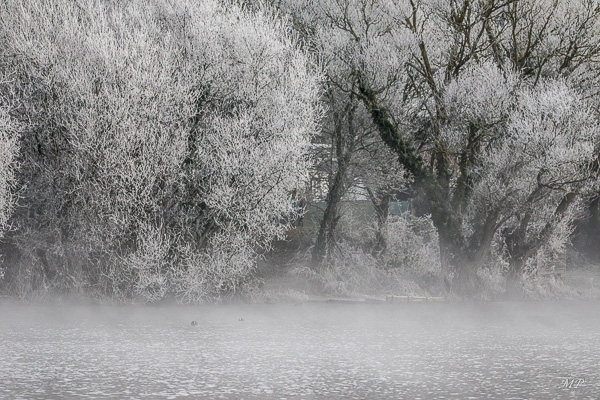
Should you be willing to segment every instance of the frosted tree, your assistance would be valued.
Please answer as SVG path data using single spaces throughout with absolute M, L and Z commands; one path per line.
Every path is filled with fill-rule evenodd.
M 439 233 L 440 255 L 448 283 L 457 282 L 453 287 L 465 294 L 478 291 L 477 270 L 489 262 L 491 243 L 501 235 L 509 242 L 512 274 L 518 275 L 523 260 L 549 238 L 549 234 L 572 213 L 566 211 L 596 178 L 598 145 L 597 116 L 593 111 L 598 99 L 595 81 L 598 75 L 600 8 L 592 1 L 536 1 L 336 0 L 322 0 L 314 10 L 319 22 L 304 30 L 312 33 L 321 47 L 315 46 L 337 69 L 339 77 L 355 77 L 355 86 L 346 89 L 363 102 L 384 143 L 395 152 L 401 164 L 414 178 L 421 213 L 430 213 Z M 291 8 L 300 22 L 312 13 L 306 4 Z M 570 156 L 567 169 L 556 168 Z M 525 153 L 518 148 L 526 143 L 530 146 Z
M 46 281 L 77 282 L 80 286 L 91 285 L 112 297 L 138 295 L 149 300 L 159 299 L 170 292 L 187 301 L 201 301 L 237 291 L 250 275 L 261 250 L 267 248 L 274 237 L 281 236 L 295 213 L 290 193 L 302 183 L 307 171 L 306 150 L 319 118 L 319 73 L 288 27 L 267 9 L 246 10 L 232 3 L 215 1 L 163 1 L 115 3 L 90 0 L 79 2 L 61 1 L 37 5 L 11 1 L 0 4 L 2 51 L 17 78 L 5 88 L 23 103 L 18 117 L 33 122 L 21 141 L 25 167 L 19 180 L 26 188 L 23 201 L 32 212 L 16 214 L 21 254 L 40 266 Z
M 503 146 L 498 152 L 511 160 L 510 165 L 505 164 L 503 176 L 509 178 L 505 191 L 516 197 L 510 200 L 511 212 L 504 226 L 510 259 L 513 266 L 511 273 L 519 275 L 526 260 L 554 235 L 555 241 L 562 236 L 557 235 L 562 229 L 568 237 L 569 229 L 565 230 L 565 224 L 569 225 L 577 215 L 574 211 L 578 204 L 578 198 L 590 196 L 598 190 L 598 165 L 600 125 L 593 111 L 580 94 L 570 88 L 561 81 L 543 81 L 534 88 L 522 91 L 508 122 L 507 137 Z
M 277 7 L 292 15 L 295 25 L 307 42 L 307 46 L 316 52 L 327 76 L 324 100 L 328 113 L 323 125 L 323 136 L 330 138 L 332 153 L 328 163 L 334 167 L 329 169 L 330 179 L 324 212 L 312 254 L 313 263 L 318 266 L 330 256 L 335 243 L 337 223 L 341 217 L 341 199 L 351 188 L 366 190 L 376 209 L 378 222 L 376 244 L 374 250 L 377 254 L 384 246 L 381 228 L 387 216 L 388 206 L 394 191 L 403 186 L 405 181 L 404 170 L 393 158 L 389 158 L 389 150 L 381 149 L 381 140 L 365 106 L 358 94 L 359 77 L 365 57 L 361 52 L 362 43 L 357 38 L 363 36 L 367 42 L 369 34 L 360 29 L 361 15 L 348 10 L 347 2 L 314 2 L 276 1 Z M 390 51 L 393 47 L 385 47 L 390 43 L 373 42 L 369 49 L 370 57 L 377 57 L 390 73 L 389 79 L 394 79 L 392 70 L 401 63 L 397 58 L 400 53 Z M 373 2 L 370 9 L 376 16 L 371 26 L 371 34 L 378 36 L 389 31 L 394 22 L 387 14 L 390 10 L 380 3 Z M 345 17 L 358 19 L 356 31 L 345 21 Z

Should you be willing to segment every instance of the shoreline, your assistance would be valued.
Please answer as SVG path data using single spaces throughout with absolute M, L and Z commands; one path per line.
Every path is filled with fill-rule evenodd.
M 164 298 L 160 301 L 149 303 L 140 298 L 133 298 L 124 301 L 79 293 L 40 292 L 21 298 L 4 293 L 0 295 L 0 304 L 29 304 L 33 305 L 46 304 L 57 305 L 70 304 L 93 305 L 127 305 L 156 307 L 167 306 L 190 306 L 244 304 L 316 304 L 320 303 L 355 304 L 382 304 L 386 305 L 438 303 L 491 302 L 545 302 L 600 301 L 600 265 L 590 265 L 583 267 L 570 269 L 561 277 L 539 277 L 531 283 L 537 286 L 538 296 L 516 296 L 511 298 L 502 293 L 494 296 L 466 298 L 453 294 L 436 295 L 420 293 L 404 293 L 389 291 L 374 290 L 366 292 L 342 292 L 328 291 L 316 283 L 294 273 L 287 269 L 281 269 L 276 274 L 263 276 L 261 285 L 245 292 L 228 296 L 213 302 L 191 303 L 181 302 L 173 295 Z M 546 284 L 550 289 L 544 292 Z

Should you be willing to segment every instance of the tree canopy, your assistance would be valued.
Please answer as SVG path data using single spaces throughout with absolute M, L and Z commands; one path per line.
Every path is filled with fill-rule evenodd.
M 222 1 L 137 1 L 120 3 L 91 0 L 77 2 L 65 1 L 36 4 L 10 0 L 0 5 L 2 69 L 11 77 L 0 85 L 2 99 L 19 104 L 10 115 L 24 126 L 20 142 L 19 206 L 12 218 L 18 228 L 8 242 L 15 244 L 10 256 L 32 266 L 27 275 L 39 285 L 90 285 L 111 297 L 138 295 L 153 301 L 171 293 L 186 301 L 198 301 L 237 291 L 253 270 L 258 254 L 287 229 L 281 220 L 297 214 L 290 193 L 301 185 L 307 169 L 306 150 L 320 117 L 320 73 L 289 27 L 266 8 L 250 9 Z

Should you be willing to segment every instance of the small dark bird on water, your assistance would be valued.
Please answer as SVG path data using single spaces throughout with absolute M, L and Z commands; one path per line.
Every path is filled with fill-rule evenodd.
M 238 320 L 238 321 L 243 322 L 244 320 L 241 316 Z
M 195 320 L 191 322 L 192 327 L 193 326 L 197 326 L 198 325 L 197 320 L 196 322 Z

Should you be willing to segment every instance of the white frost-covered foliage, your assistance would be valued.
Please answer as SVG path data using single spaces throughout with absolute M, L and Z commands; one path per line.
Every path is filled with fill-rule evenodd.
M 18 128 L 15 122 L 8 113 L 8 108 L 0 106 L 0 237 L 1 239 L 7 226 L 8 222 L 14 203 L 14 186 L 15 165 L 18 149 Z
M 306 150 L 319 118 L 319 74 L 286 25 L 267 10 L 245 10 L 233 3 L 209 0 L 105 2 L 96 0 L 25 3 L 11 0 L 0 6 L 0 15 L 9 48 L 4 51 L 21 57 L 25 66 L 19 73 L 34 76 L 47 84 L 61 109 L 47 108 L 68 140 L 69 150 L 53 155 L 63 163 L 60 185 L 52 197 L 67 198 L 60 207 L 61 215 L 45 215 L 50 236 L 59 226 L 85 255 L 80 259 L 99 263 L 93 274 L 111 277 L 105 292 L 126 295 L 132 290 L 151 301 L 168 291 L 206 293 L 186 300 L 198 301 L 234 290 L 254 268 L 257 252 L 286 230 L 282 219 L 295 213 L 289 194 L 306 175 Z M 188 289 L 188 285 L 200 284 L 194 273 L 207 275 L 202 288 Z M 30 198 L 34 200 L 40 184 L 27 187 Z M 20 225 L 36 225 L 24 215 Z M 26 118 L 43 119 L 35 115 L 22 115 Z
M 596 118 L 577 92 L 571 89 L 563 81 L 547 81 L 534 88 L 524 87 L 518 91 L 502 134 L 492 137 L 478 167 L 476 183 L 473 188 L 472 207 L 483 207 L 500 210 L 509 222 L 518 223 L 512 217 L 518 217 L 528 212 L 531 216 L 530 229 L 541 230 L 547 221 L 553 219 L 553 214 L 564 195 L 570 192 L 585 194 L 594 190 L 593 171 L 589 170 L 597 156 L 599 127 Z
M 554 225 L 545 241 L 554 243 L 550 247 L 564 246 L 571 232 L 563 226 L 570 226 L 576 215 L 569 209 L 557 219 L 556 210 L 566 194 L 588 195 L 598 189 L 592 166 L 598 155 L 600 127 L 597 118 L 582 94 L 560 79 L 542 79 L 534 86 L 527 80 L 520 80 L 511 72 L 504 73 L 491 63 L 470 65 L 458 79 L 452 81 L 447 87 L 444 99 L 451 123 L 446 125 L 442 137 L 453 151 L 459 154 L 467 149 L 474 152 L 471 160 L 469 198 L 462 217 L 463 236 L 468 237 L 477 233 L 475 225 L 491 215 L 500 230 L 511 234 L 521 226 L 526 229 L 521 239 L 534 243 L 549 223 Z M 472 143 L 476 139 L 479 143 L 478 148 L 473 149 Z
M 515 108 L 512 112 L 508 124 L 508 136 L 509 146 L 519 151 L 518 154 L 523 160 L 527 160 L 530 171 L 527 175 L 536 179 L 539 185 L 550 188 L 559 187 L 565 190 L 569 190 L 568 184 L 576 185 L 591 174 L 588 168 L 597 156 L 599 125 L 594 113 L 582 98 L 583 96 L 570 88 L 561 80 L 547 80 L 531 89 L 527 88 L 521 91 Z
M 429 217 L 415 217 L 408 213 L 397 217 L 391 217 L 385 227 L 384 233 L 386 238 L 387 250 L 382 257 L 382 261 L 387 269 L 399 268 L 411 274 L 421 280 L 438 276 L 440 272 L 440 258 L 437 232 Z
M 598 156 L 600 137 L 598 132 L 600 9 L 595 2 L 584 0 L 527 0 L 512 2 L 460 2 L 436 0 L 321 0 L 317 2 L 293 2 L 296 6 L 287 6 L 305 32 L 314 32 L 314 49 L 320 52 L 333 83 L 372 105 L 383 128 L 403 141 L 401 149 L 410 146 L 423 157 L 422 175 L 435 178 L 421 182 L 429 191 L 423 200 L 438 228 L 446 265 L 464 271 L 463 277 L 472 276 L 490 252 L 491 242 L 499 238 L 512 240 L 511 251 L 502 253 L 508 257 L 526 257 L 552 238 L 573 215 L 574 198 L 590 193 L 598 181 L 592 168 Z M 342 79 L 349 76 L 359 76 L 364 90 L 355 81 Z M 474 282 L 465 279 L 465 289 Z
M 361 72 L 361 78 L 391 96 L 386 90 L 392 90 L 397 95 L 397 84 L 404 79 L 403 67 L 410 55 L 410 51 L 416 48 L 417 38 L 403 27 L 401 19 L 406 8 L 402 1 L 338 0 L 313 1 L 309 0 L 285 0 L 276 3 L 284 10 L 292 15 L 308 31 L 310 44 L 317 53 L 331 81 L 344 90 L 356 90 L 356 82 L 353 73 Z M 370 67 L 377 64 L 377 68 Z
M 469 146 L 468 139 L 470 127 L 478 129 L 488 143 L 496 138 L 503 135 L 504 124 L 514 103 L 518 81 L 516 76 L 511 73 L 503 73 L 497 66 L 490 62 L 485 62 L 481 64 L 474 63 L 467 66 L 461 75 L 446 86 L 443 99 L 450 122 L 445 126 L 443 139 L 452 151 L 459 153 Z
M 194 162 L 197 166 L 205 193 L 203 199 L 214 214 L 214 221 L 223 232 L 238 232 L 246 236 L 248 240 L 264 244 L 262 238 L 271 238 L 283 232 L 283 226 L 275 222 L 281 217 L 292 215 L 294 210 L 289 199 L 290 192 L 305 175 L 307 166 L 305 155 L 309 144 L 310 134 L 316 130 L 315 117 L 315 100 L 318 95 L 314 70 L 306 69 L 306 60 L 297 52 L 290 37 L 279 37 L 277 27 L 271 27 L 272 32 L 249 36 L 259 22 L 268 26 L 269 20 L 263 15 L 261 20 L 255 18 L 232 26 L 225 20 L 212 29 L 211 35 L 228 38 L 221 44 L 211 44 L 213 38 L 207 35 L 203 57 L 210 66 L 204 73 L 203 83 L 208 99 L 207 108 L 197 129 L 198 142 Z

